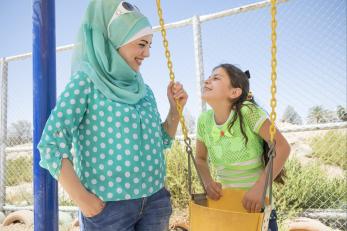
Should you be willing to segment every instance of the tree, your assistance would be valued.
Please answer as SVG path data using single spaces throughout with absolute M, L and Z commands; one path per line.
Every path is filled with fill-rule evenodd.
M 336 113 L 338 118 L 342 121 L 347 121 L 347 113 L 346 108 L 345 108 L 340 105 L 337 107 Z
M 326 109 L 325 109 L 321 106 L 314 106 L 309 109 L 308 118 L 308 122 L 311 123 L 323 123 L 327 122 L 328 113 Z
M 292 106 L 288 105 L 285 110 L 283 115 L 282 120 L 283 122 L 287 122 L 293 124 L 298 124 L 298 125 L 302 124 L 302 119 L 298 113 L 295 110 Z
M 11 124 L 9 131 L 8 137 L 9 145 L 11 146 L 25 143 L 33 141 L 32 140 L 32 126 L 30 122 L 25 120 L 20 120 Z

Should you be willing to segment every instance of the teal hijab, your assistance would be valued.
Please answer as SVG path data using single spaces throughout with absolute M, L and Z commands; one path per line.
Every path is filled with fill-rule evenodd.
M 133 70 L 119 54 L 117 50 L 120 46 L 128 41 L 137 33 L 143 29 L 151 26 L 147 18 L 140 13 L 135 11 L 130 13 L 123 14 L 116 18 L 110 25 L 108 34 L 107 28 L 108 24 L 119 4 L 121 0 L 92 0 L 88 6 L 87 11 L 80 29 L 72 62 L 72 74 L 81 71 L 86 73 L 94 84 L 96 88 L 102 92 L 108 98 L 120 102 L 130 104 L 135 104 L 146 95 L 146 89 L 141 74 Z

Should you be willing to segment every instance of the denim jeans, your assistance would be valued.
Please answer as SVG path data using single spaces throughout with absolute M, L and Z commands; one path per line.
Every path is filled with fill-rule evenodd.
M 107 201 L 104 209 L 98 214 L 92 217 L 86 217 L 81 214 L 81 230 L 84 231 L 164 231 L 168 230 L 169 220 L 172 210 L 170 198 L 170 194 L 164 187 L 161 190 L 148 197 L 137 199 L 108 202 Z
M 278 231 L 277 221 L 277 217 L 276 210 L 272 210 L 269 221 L 268 231 Z

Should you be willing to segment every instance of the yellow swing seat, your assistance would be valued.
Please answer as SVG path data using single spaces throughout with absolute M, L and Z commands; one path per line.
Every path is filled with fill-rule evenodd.
M 200 205 L 191 200 L 190 205 L 189 213 L 190 219 L 190 231 L 248 231 L 246 230 L 258 231 L 265 230 L 264 224 L 267 227 L 271 210 L 270 206 L 266 206 L 264 212 L 258 213 L 250 213 L 245 210 L 241 202 L 246 191 L 233 189 L 224 189 L 222 193 L 223 196 L 218 200 L 207 199 L 207 206 Z

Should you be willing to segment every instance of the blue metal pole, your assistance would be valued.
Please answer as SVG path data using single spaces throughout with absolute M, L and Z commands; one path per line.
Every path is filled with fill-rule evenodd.
M 34 138 L 33 142 L 34 158 L 34 164 L 33 168 L 34 174 L 34 231 L 58 231 L 58 189 L 56 180 L 50 176 L 49 172 L 39 166 L 40 157 L 37 145 L 39 141 L 47 119 L 56 102 L 56 71 L 55 16 L 55 0 L 33 0 L 33 98 L 33 104 Z

